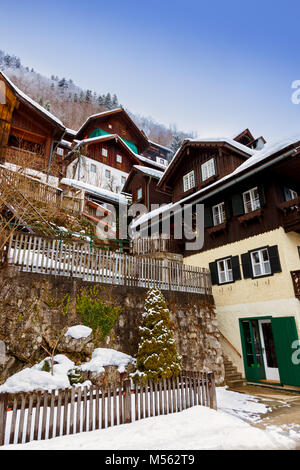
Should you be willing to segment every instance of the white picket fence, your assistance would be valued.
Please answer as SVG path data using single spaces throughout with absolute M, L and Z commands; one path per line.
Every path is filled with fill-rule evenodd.
M 209 271 L 203 268 L 184 265 L 168 260 L 161 260 L 132 256 L 115 252 L 98 249 L 85 242 L 73 241 L 62 241 L 58 239 L 48 238 L 22 233 L 16 233 L 11 236 L 7 248 L 6 256 L 9 264 L 15 265 L 20 271 L 60 276 L 76 277 L 87 281 L 120 285 L 133 286 L 149 288 L 156 287 L 162 290 L 190 292 L 211 295 L 212 291 Z

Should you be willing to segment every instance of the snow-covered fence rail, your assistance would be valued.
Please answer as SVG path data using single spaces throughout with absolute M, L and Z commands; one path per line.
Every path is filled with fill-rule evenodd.
M 18 233 L 11 236 L 7 249 L 7 262 L 14 265 L 21 271 L 62 276 L 76 277 L 89 281 L 116 285 L 133 286 L 149 288 L 155 287 L 164 290 L 191 292 L 210 295 L 212 292 L 210 274 L 205 268 L 184 265 L 168 260 L 160 260 L 149 258 L 137 257 L 115 252 L 98 249 L 85 242 L 64 242 L 58 239 L 46 238 L 22 233 Z
M 100 387 L 95 386 L 75 387 L 61 390 L 41 391 L 14 394 L 0 393 L 0 445 L 25 443 L 34 440 L 43 440 L 55 437 L 106 428 L 126 423 L 130 423 L 144 418 L 168 414 L 182 411 L 193 406 L 200 405 L 217 409 L 214 374 L 210 372 L 183 372 L 178 378 L 151 380 L 144 383 L 131 384 L 130 379 L 117 384 L 107 384 Z

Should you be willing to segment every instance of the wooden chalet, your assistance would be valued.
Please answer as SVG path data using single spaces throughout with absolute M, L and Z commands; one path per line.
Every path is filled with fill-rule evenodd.
M 5 93 L 5 103 L 0 105 L 0 160 L 2 164 L 6 163 L 10 163 L 37 171 L 41 173 L 41 179 L 48 179 L 50 175 L 56 177 L 62 176 L 63 154 L 57 153 L 57 148 L 65 133 L 65 127 L 62 122 L 22 92 L 0 71 L 0 82 L 4 83 Z
M 143 156 L 147 158 L 163 165 L 167 167 L 173 155 L 172 150 L 162 145 L 149 140 L 149 145 L 145 151 L 143 152 Z
M 174 209 L 185 204 L 204 204 L 204 243 L 202 248 L 187 251 L 186 245 L 181 244 L 184 263 L 195 266 L 204 266 L 210 269 L 213 288 L 224 352 L 240 373 L 249 382 L 271 385 L 283 388 L 300 387 L 300 366 L 297 361 L 292 361 L 291 345 L 299 344 L 300 324 L 300 136 L 262 147 L 262 141 L 245 132 L 238 140 L 226 139 L 193 140 L 184 142 L 158 183 L 158 189 L 165 190 L 172 196 L 172 204 L 167 209 Z M 135 224 L 140 226 L 150 222 L 149 214 L 136 220 Z M 162 209 L 159 215 L 162 222 L 167 212 Z M 254 148 L 253 142 L 259 142 L 258 147 Z
M 171 196 L 157 189 L 157 184 L 164 172 L 141 165 L 134 165 L 132 168 L 130 173 L 123 188 L 123 191 L 132 195 L 132 202 L 133 204 L 137 203 L 145 205 L 150 212 L 151 206 L 155 204 L 165 204 L 171 202 Z

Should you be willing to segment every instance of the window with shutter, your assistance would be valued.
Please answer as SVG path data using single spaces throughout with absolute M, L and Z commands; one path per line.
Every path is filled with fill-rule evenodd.
M 282 272 L 281 266 L 278 249 L 278 246 L 276 245 L 274 246 L 272 246 L 268 247 L 268 251 L 270 262 L 272 275 L 274 273 Z
M 216 226 L 223 223 L 224 222 L 226 218 L 225 207 L 225 203 L 223 202 L 219 204 L 212 207 L 213 218 L 214 226 Z
M 250 190 L 243 193 L 244 209 L 246 214 L 247 213 L 257 210 L 261 207 L 260 201 L 260 197 L 258 189 L 258 187 L 255 187 Z

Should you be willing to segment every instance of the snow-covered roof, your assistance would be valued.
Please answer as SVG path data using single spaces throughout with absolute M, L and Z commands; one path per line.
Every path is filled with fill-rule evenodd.
M 166 170 L 166 166 L 157 162 L 153 160 L 137 154 L 135 154 L 139 160 L 145 163 L 147 163 L 156 166 L 156 167 L 161 169 Z
M 91 115 L 90 115 L 78 130 L 76 133 L 77 134 L 81 131 L 90 120 L 96 118 L 101 117 L 105 115 L 114 113 L 120 111 L 124 111 L 124 109 L 122 108 L 116 108 L 112 110 L 107 110 L 102 112 Z
M 168 151 L 168 152 L 172 153 L 172 150 L 171 149 L 167 147 L 157 143 L 157 142 L 152 141 L 149 139 L 148 138 L 149 143 L 159 147 L 163 149 Z
M 254 150 L 230 138 L 224 137 L 212 137 L 208 138 L 204 138 L 190 139 L 186 140 L 189 142 L 200 143 L 212 142 L 221 143 L 227 143 L 228 145 L 232 146 L 241 151 L 249 155 L 249 156 L 254 154 Z
M 163 174 L 161 171 L 144 166 L 140 165 L 134 165 L 134 169 L 135 168 L 149 176 L 159 179 L 160 179 Z
M 79 189 L 83 190 L 89 193 L 97 196 L 102 197 L 107 200 L 110 200 L 115 202 L 119 202 L 123 204 L 127 204 L 127 199 L 124 195 L 117 193 L 111 191 L 100 187 L 89 184 L 85 182 L 68 178 L 63 178 L 60 183 L 66 185 Z
M 65 127 L 61 120 L 60 120 L 55 116 L 40 105 L 19 89 L 2 71 L 0 71 L 0 75 L 4 76 L 3 77 L 12 88 L 15 92 L 20 98 L 26 101 L 34 107 L 39 111 L 43 113 L 46 116 L 64 128 L 66 128 Z

